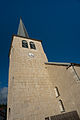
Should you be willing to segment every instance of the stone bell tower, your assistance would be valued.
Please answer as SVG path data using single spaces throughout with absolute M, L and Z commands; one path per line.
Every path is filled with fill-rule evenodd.
M 28 34 L 23 23 L 21 19 L 20 18 L 20 22 L 17 35 L 13 35 L 10 49 L 9 54 L 10 63 L 9 64 L 9 73 L 8 90 L 8 94 L 7 115 L 7 120 L 56 120 L 61 118 L 61 120 L 74 120 L 79 120 L 78 113 L 80 117 L 80 94 L 79 96 L 80 90 L 80 64 L 70 63 L 64 63 L 48 62 L 47 58 L 42 47 L 41 40 L 31 39 Z
M 47 97 L 49 100 L 50 85 L 48 80 L 47 82 L 48 75 L 44 63 L 47 62 L 47 58 L 44 52 L 42 47 L 41 40 L 38 40 L 29 38 L 28 34 L 23 24 L 21 19 L 20 18 L 20 22 L 17 35 L 15 35 L 12 37 L 12 41 L 10 50 L 9 55 L 10 62 L 9 67 L 9 72 L 8 91 L 8 99 L 7 116 L 7 120 L 41 120 L 41 116 L 43 118 L 45 118 L 45 113 L 44 115 L 43 110 L 46 114 L 48 113 L 44 111 L 46 110 L 47 112 L 47 104 L 48 106 L 47 100 L 48 102 Z M 44 107 L 44 103 L 45 101 L 46 103 L 46 107 Z M 43 103 L 39 103 L 42 101 Z M 44 77 L 45 76 L 47 77 Z

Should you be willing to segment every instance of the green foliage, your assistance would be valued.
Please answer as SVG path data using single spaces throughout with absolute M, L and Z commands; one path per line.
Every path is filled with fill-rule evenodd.
M 5 111 L 4 114 L 5 115 L 4 120 L 8 119 L 7 118 L 7 104 L 0 104 L 0 108 L 1 108 Z
M 7 109 L 7 103 L 6 105 L 4 104 L 0 104 L 0 108 L 4 108 Z

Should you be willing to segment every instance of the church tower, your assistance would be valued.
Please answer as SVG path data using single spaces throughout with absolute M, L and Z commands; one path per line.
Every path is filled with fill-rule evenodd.
M 41 97 L 43 100 L 42 100 L 44 103 L 45 99 L 47 101 L 48 94 L 50 91 L 50 85 L 48 85 L 49 82 L 45 80 L 49 77 L 48 76 L 44 63 L 47 62 L 47 58 L 44 52 L 42 47 L 41 40 L 38 40 L 29 38 L 28 34 L 23 23 L 21 19 L 20 18 L 20 22 L 17 35 L 15 35 L 12 37 L 12 41 L 10 50 L 9 55 L 10 60 L 9 69 L 9 73 L 8 92 L 8 103 L 7 116 L 7 120 L 41 120 L 40 116 L 44 113 L 43 112 L 41 108 Z M 45 98 L 44 100 L 45 93 L 47 94 L 46 98 Z M 46 112 L 48 108 L 46 106 Z M 44 77 L 45 75 L 46 77 L 46 78 Z M 47 84 L 48 86 L 48 87 L 46 86 Z M 45 118 L 44 116 L 43 118 Z
M 42 47 L 41 40 L 31 39 L 28 34 L 24 25 L 21 19 L 20 18 L 20 22 L 17 35 L 13 35 L 10 49 L 9 54 L 10 63 L 9 64 L 9 72 L 8 89 L 8 93 L 7 114 L 7 120 L 59 120 L 59 118 L 62 120 L 79 120 L 80 114 L 80 94 L 79 96 L 80 90 L 80 64 L 70 63 L 64 63 L 48 62 L 47 58 Z M 79 113 L 79 118 L 78 116 Z M 57 116 L 54 115 L 59 115 Z

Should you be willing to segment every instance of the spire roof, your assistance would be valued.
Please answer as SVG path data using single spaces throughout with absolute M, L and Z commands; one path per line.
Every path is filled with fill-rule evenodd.
M 18 29 L 17 35 L 24 37 L 29 38 L 29 36 L 25 27 L 23 23 L 21 18 L 20 17 L 20 21 Z

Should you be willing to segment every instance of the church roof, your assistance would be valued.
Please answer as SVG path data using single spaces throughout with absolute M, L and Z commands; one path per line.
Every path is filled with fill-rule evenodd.
M 23 23 L 21 18 L 20 17 L 20 21 L 18 29 L 17 35 L 22 36 L 28 38 L 29 38 L 29 36 L 25 27 Z
M 57 62 L 45 62 L 46 65 L 53 65 L 66 66 L 80 66 L 80 64 L 73 63 L 69 63 Z

